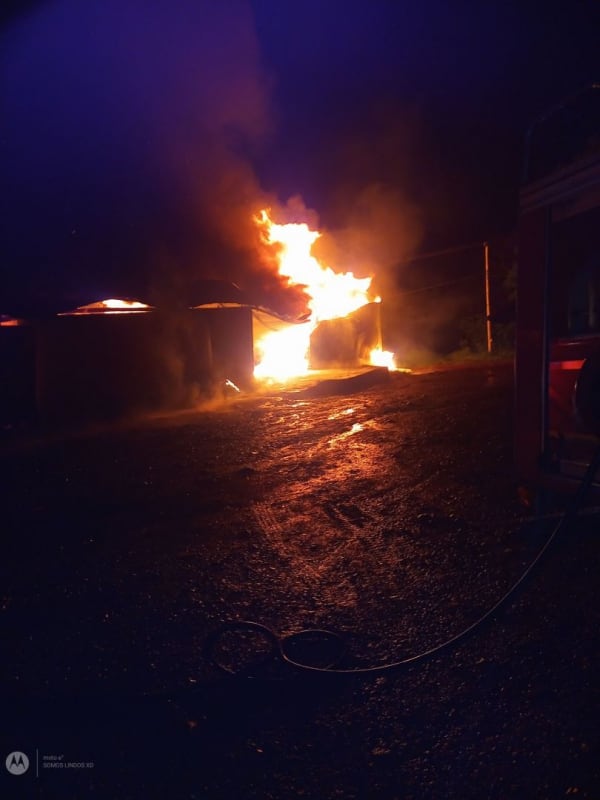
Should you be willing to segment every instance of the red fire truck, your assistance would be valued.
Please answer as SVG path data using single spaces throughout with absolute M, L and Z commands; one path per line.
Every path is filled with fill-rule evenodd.
M 539 497 L 547 497 L 549 493 L 567 493 L 575 489 L 598 444 L 600 425 L 600 85 L 592 85 L 548 112 L 531 127 L 527 135 L 524 182 L 520 198 L 518 292 L 516 351 L 516 399 L 515 454 L 519 478 L 523 486 Z M 600 479 L 597 475 L 590 494 L 596 504 L 600 499 Z

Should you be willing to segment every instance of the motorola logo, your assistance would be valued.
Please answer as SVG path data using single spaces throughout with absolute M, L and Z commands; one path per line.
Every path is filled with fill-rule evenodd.
M 8 772 L 14 775 L 22 775 L 29 769 L 29 759 L 25 753 L 18 751 L 14 751 L 9 754 L 6 759 L 6 768 Z

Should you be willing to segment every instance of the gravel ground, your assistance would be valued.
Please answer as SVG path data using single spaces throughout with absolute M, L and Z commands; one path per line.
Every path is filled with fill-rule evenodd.
M 502 364 L 418 375 L 397 374 L 374 384 L 325 384 L 231 399 L 217 408 L 66 435 L 20 435 L 2 444 L 2 538 L 0 629 L 6 647 L 0 663 L 2 762 L 10 751 L 24 751 L 32 762 L 26 775 L 14 776 L 2 768 L 0 797 L 115 798 L 341 798 L 600 798 L 597 518 L 582 518 L 554 544 L 526 584 L 497 617 L 452 646 L 403 667 L 352 675 L 315 674 L 296 670 L 276 660 L 236 678 L 222 674 L 205 654 L 206 637 L 228 620 L 254 620 L 284 637 L 310 627 L 338 632 L 346 647 L 338 666 L 349 669 L 386 665 L 426 651 L 472 624 L 510 587 L 541 547 L 554 523 L 524 524 L 512 471 L 512 369 Z M 261 638 L 234 632 L 219 640 L 218 658 L 233 669 L 244 669 L 265 643 Z M 301 658 L 326 657 L 315 644 Z

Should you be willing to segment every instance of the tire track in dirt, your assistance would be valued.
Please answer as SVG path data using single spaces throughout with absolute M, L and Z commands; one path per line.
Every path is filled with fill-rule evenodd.
M 309 515 L 305 509 L 289 510 L 285 526 L 280 520 L 280 509 L 267 503 L 259 502 L 253 505 L 255 521 L 269 549 L 286 565 L 287 585 L 300 586 L 305 590 L 309 584 L 317 605 L 322 603 L 339 607 L 354 607 L 358 600 L 357 586 L 348 577 L 340 574 L 340 567 L 361 548 L 363 532 L 358 528 L 338 509 L 329 504 L 329 515 L 323 507 L 312 508 Z M 337 520 L 337 525 L 333 525 L 333 519 Z

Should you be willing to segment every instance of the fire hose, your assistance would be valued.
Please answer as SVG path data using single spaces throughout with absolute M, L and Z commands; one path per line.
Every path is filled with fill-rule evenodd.
M 493 619 L 526 581 L 559 535 L 573 522 L 583 503 L 600 465 L 600 448 L 599 444 L 574 495 L 556 525 L 535 557 L 516 581 L 492 606 L 469 626 L 437 645 L 406 658 L 372 666 L 345 668 L 338 666 L 346 650 L 343 638 L 338 632 L 321 629 L 305 629 L 282 638 L 269 626 L 251 620 L 236 620 L 225 622 L 208 636 L 205 642 L 204 651 L 206 658 L 222 671 L 230 675 L 251 678 L 256 677 L 256 669 L 276 659 L 296 670 L 307 673 L 337 675 L 372 675 L 397 669 L 423 661 L 455 645 Z M 256 636 L 262 639 L 263 648 L 247 667 L 236 668 L 229 665 L 220 651 L 229 634 L 237 635 L 241 641 L 244 635 Z M 314 642 L 319 643 L 323 652 L 322 664 L 310 663 L 302 658 L 302 648 Z

